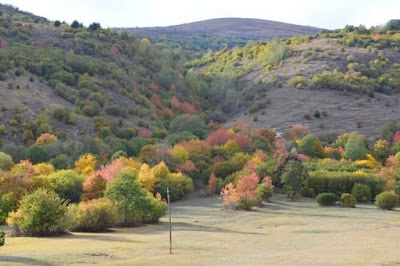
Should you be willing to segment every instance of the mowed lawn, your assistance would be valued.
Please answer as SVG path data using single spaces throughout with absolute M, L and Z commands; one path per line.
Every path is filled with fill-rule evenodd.
M 295 202 L 290 202 L 282 195 L 274 195 L 269 203 L 265 203 L 263 207 L 250 212 L 238 211 L 227 211 L 222 209 L 222 201 L 216 197 L 185 200 L 174 204 L 172 209 L 173 231 L 173 254 L 169 255 L 169 229 L 167 216 L 163 217 L 160 223 L 136 228 L 118 228 L 106 233 L 75 233 L 53 238 L 6 238 L 6 245 L 0 248 L 0 265 L 182 265 L 335 265 L 339 264 L 358 265 L 393 265 L 400 264 L 400 211 L 381 211 L 372 205 L 359 205 L 355 208 L 327 207 L 319 207 L 313 200 L 301 199 Z

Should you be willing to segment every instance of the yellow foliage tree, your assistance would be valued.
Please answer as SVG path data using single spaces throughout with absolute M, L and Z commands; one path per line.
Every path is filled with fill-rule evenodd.
M 150 168 L 148 164 L 142 164 L 138 173 L 138 177 L 141 184 L 145 189 L 151 192 L 154 190 L 154 186 L 156 182 L 156 177 L 153 172 Z
M 94 155 L 92 154 L 86 154 L 82 156 L 81 156 L 79 160 L 75 162 L 75 166 L 74 171 L 78 173 L 83 175 L 87 175 L 91 172 L 95 170 L 96 165 L 97 161 Z
M 170 173 L 170 172 L 164 161 L 161 162 L 153 167 L 151 170 L 154 175 L 157 181 L 158 180 L 163 179 L 167 178 L 167 177 Z
M 40 164 L 33 165 L 33 168 L 35 176 L 45 175 L 46 176 L 54 172 L 55 170 L 53 165 L 49 163 L 38 163 Z
M 177 144 L 172 149 L 171 148 L 169 152 L 171 156 L 177 164 L 180 164 L 188 160 L 189 158 L 189 154 L 185 148 L 181 145 Z

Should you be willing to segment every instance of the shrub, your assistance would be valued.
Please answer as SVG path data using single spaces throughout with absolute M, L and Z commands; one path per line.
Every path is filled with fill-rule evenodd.
M 302 87 L 306 82 L 306 81 L 305 77 L 301 76 L 296 76 L 292 77 L 289 81 L 289 86 L 296 88 L 302 88 Z
M 14 164 L 12 159 L 10 155 L 6 154 L 7 153 L 0 152 L 0 170 L 6 171 L 10 170 L 13 165 Z
M 14 212 L 11 212 L 7 220 L 8 225 L 11 226 L 13 235 L 18 236 L 48 236 L 60 234 L 68 228 L 70 224 L 69 217 L 67 214 L 67 202 L 59 197 L 56 193 L 43 189 L 39 189 L 31 194 L 24 196 L 21 201 L 18 211 Z
M 351 194 L 347 193 L 345 193 L 341 195 L 341 200 L 342 206 L 347 207 L 355 207 L 356 202 L 356 198 Z
M 399 200 L 399 195 L 393 192 L 382 192 L 376 196 L 376 200 L 375 203 L 379 208 L 389 210 L 393 209 L 398 204 Z
M 318 194 L 318 195 L 316 198 L 317 203 L 321 206 L 331 206 L 335 205 L 336 201 L 338 200 L 338 196 L 336 194 L 332 193 L 320 193 L 322 194 Z
M 148 191 L 142 188 L 135 174 L 129 171 L 123 171 L 117 175 L 117 178 L 107 185 L 104 195 L 115 203 L 118 209 L 119 214 L 121 217 L 121 224 L 125 226 L 136 225 L 145 222 L 156 222 L 161 216 L 165 214 L 166 208 L 166 204 L 159 196 L 157 199 Z
M 72 202 L 78 202 L 82 193 L 82 185 L 84 180 L 82 176 L 71 170 L 59 170 L 49 175 L 50 183 L 54 186 L 55 190 L 62 198 L 67 199 Z
M 118 210 L 111 200 L 107 198 L 102 198 L 84 202 L 82 202 L 77 205 L 70 206 L 70 210 L 75 218 L 74 225 L 71 231 L 86 232 L 101 232 L 114 225 L 118 222 Z
M 313 198 L 315 197 L 315 193 L 314 189 L 306 186 L 305 186 L 300 189 L 300 195 L 303 197 L 309 198 Z
M 356 183 L 353 187 L 351 193 L 355 198 L 356 198 L 357 202 L 370 202 L 371 200 L 371 190 L 369 186 L 365 184 Z

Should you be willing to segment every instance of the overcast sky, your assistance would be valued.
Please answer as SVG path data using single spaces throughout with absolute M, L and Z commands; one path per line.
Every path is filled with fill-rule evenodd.
M 161 26 L 173 25 L 213 18 L 228 17 L 257 18 L 332 29 L 341 28 L 347 25 L 358 25 L 362 24 L 368 26 L 381 25 L 393 18 L 400 18 L 400 0 L 334 0 L 330 1 L 318 0 L 250 0 L 237 1 L 231 0 L 198 0 L 194 1 L 186 0 L 97 0 L 0 0 L 0 3 L 13 5 L 21 9 L 52 20 L 60 20 L 70 23 L 75 19 L 87 26 L 93 22 L 99 22 L 104 27 L 130 27 Z

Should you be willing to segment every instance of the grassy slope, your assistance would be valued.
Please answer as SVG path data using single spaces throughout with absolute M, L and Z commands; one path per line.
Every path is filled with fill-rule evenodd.
M 371 205 L 359 205 L 356 209 L 333 207 L 323 208 L 317 206 L 314 201 L 301 199 L 297 202 L 289 202 L 281 195 L 274 195 L 271 202 L 266 203 L 264 207 L 251 212 L 234 212 L 222 210 L 221 200 L 214 198 L 192 199 L 173 204 L 173 236 L 174 246 L 173 255 L 169 255 L 167 217 L 162 218 L 161 223 L 138 228 L 125 228 L 106 233 L 76 233 L 56 238 L 7 238 L 5 246 L 1 248 L 0 265 L 22 265 L 26 264 L 59 265 L 98 264 L 107 265 L 153 265 L 162 263 L 164 265 L 208 265 L 214 264 L 225 265 L 295 265 L 349 264 L 354 265 L 395 264 L 400 262 L 398 256 L 398 236 L 400 232 L 400 225 L 397 211 L 382 211 Z

